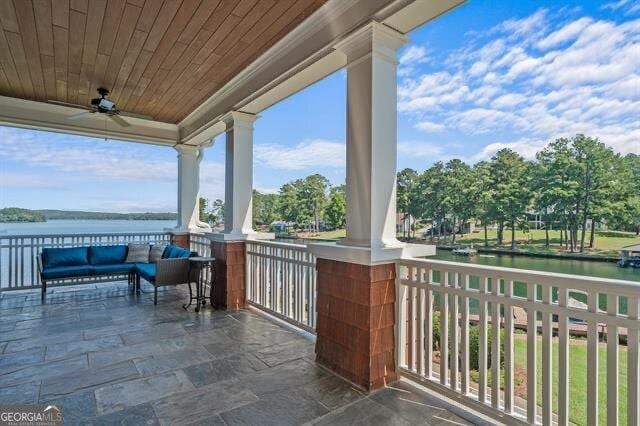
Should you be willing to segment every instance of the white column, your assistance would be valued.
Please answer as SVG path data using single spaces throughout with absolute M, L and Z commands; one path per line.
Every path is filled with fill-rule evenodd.
M 397 147 L 397 65 L 396 52 L 408 40 L 406 36 L 380 23 L 371 22 L 334 47 L 345 55 L 347 64 L 347 134 L 346 197 L 347 201 L 346 238 L 336 246 L 313 246 L 318 256 L 360 263 L 380 263 L 398 258 L 406 254 L 409 247 L 412 255 L 432 254 L 433 249 L 426 246 L 422 249 L 400 243 L 396 238 L 396 169 Z
M 195 227 L 196 219 L 198 219 L 198 200 L 199 178 L 199 166 L 198 155 L 199 149 L 197 146 L 177 145 L 174 147 L 178 153 L 178 187 L 177 198 L 178 220 L 177 227 L 174 231 L 188 232 Z
M 255 232 L 252 227 L 252 200 L 253 178 L 253 123 L 257 119 L 256 115 L 236 111 L 232 111 L 224 116 L 222 120 L 226 126 L 225 190 L 224 218 L 225 226 L 223 234 L 214 234 L 215 238 L 227 240 L 237 240 L 263 238 L 273 238 L 273 234 L 263 234 Z

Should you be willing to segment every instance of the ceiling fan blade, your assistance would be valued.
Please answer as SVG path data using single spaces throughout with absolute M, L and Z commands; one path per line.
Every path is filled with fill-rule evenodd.
M 66 117 L 69 120 L 75 120 L 89 115 L 94 113 L 94 111 L 89 110 L 84 112 L 83 112 L 73 115 Z
M 47 103 L 49 103 L 64 106 L 88 110 L 90 109 L 88 106 L 84 105 L 76 104 L 65 102 L 54 100 L 47 100 Z
M 119 116 L 117 115 L 108 115 L 108 117 L 112 119 L 114 122 L 123 127 L 129 127 L 130 125 L 130 124 Z
M 149 120 L 153 120 L 153 117 L 146 115 L 133 113 L 120 111 L 119 114 L 120 115 L 122 116 L 136 118 Z

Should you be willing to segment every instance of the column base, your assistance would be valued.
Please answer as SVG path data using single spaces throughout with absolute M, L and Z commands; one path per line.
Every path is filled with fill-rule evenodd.
M 372 265 L 365 265 L 318 258 L 317 263 L 317 324 L 316 361 L 369 392 L 398 379 L 395 367 L 395 286 L 396 272 L 395 263 Z
M 213 285 L 213 298 L 212 303 L 216 308 L 225 309 L 241 309 L 246 307 L 246 292 L 245 277 L 246 273 L 245 248 L 245 243 L 242 241 L 227 241 L 211 240 L 211 253 L 215 260 L 214 265 L 216 274 L 216 279 Z

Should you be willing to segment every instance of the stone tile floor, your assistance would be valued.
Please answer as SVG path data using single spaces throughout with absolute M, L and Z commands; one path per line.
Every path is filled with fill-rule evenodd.
M 470 424 L 483 422 L 460 408 L 450 405 L 403 382 L 367 395 L 314 363 L 314 345 L 309 336 L 284 327 L 253 311 L 214 311 L 208 306 L 198 314 L 182 310 L 186 289 L 168 288 L 159 293 L 159 305 L 153 306 L 151 288 L 146 285 L 141 295 L 129 295 L 126 282 L 51 288 L 45 304 L 41 304 L 38 292 L 0 293 L 0 404 L 52 403 L 62 407 L 66 424 L 189 424 L 216 425 L 361 424 Z

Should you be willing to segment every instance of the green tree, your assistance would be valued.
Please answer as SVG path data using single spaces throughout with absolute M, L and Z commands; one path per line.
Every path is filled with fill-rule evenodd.
M 211 204 L 211 209 L 207 215 L 207 222 L 211 224 L 212 226 L 216 226 L 220 224 L 224 218 L 224 203 L 221 199 L 217 199 Z
M 621 159 L 616 180 L 620 183 L 617 189 L 619 196 L 615 204 L 611 209 L 610 214 L 606 219 L 614 226 L 618 229 L 631 231 L 640 236 L 640 155 L 630 154 Z
M 441 162 L 437 162 L 421 174 L 418 178 L 416 183 L 412 189 L 411 199 L 416 201 L 409 208 L 410 212 L 414 217 L 422 219 L 431 223 L 431 240 L 433 240 L 437 229 L 439 239 L 443 230 L 446 238 L 446 225 L 445 221 L 449 206 L 449 200 L 446 181 L 445 165 Z
M 278 194 L 264 194 L 254 189 L 253 192 L 253 221 L 255 225 L 263 225 L 261 226 L 269 225 L 274 221 L 278 219 Z
M 300 201 L 300 205 L 309 213 L 313 221 L 315 231 L 319 232 L 319 222 L 322 220 L 324 211 L 328 201 L 327 194 L 327 189 L 329 185 L 328 179 L 319 174 L 313 174 L 304 179 L 299 189 L 298 197 Z
M 455 243 L 456 234 L 459 233 L 463 234 L 463 230 L 466 223 L 474 215 L 478 199 L 477 190 L 473 180 L 474 176 L 471 168 L 461 160 L 457 159 L 453 159 L 448 162 L 445 169 L 446 180 L 445 181 L 447 196 L 450 208 L 452 228 L 452 242 Z
M 595 222 L 607 216 L 607 208 L 611 198 L 615 193 L 616 182 L 615 177 L 616 166 L 619 162 L 612 149 L 607 147 L 597 139 L 578 134 L 573 139 L 573 145 L 577 161 L 579 165 L 579 177 L 581 184 L 579 193 L 583 198 L 577 201 L 576 214 L 580 216 L 581 227 L 580 252 L 584 250 L 588 219 L 592 221 L 592 237 L 595 233 Z M 577 229 L 574 237 L 577 242 Z M 590 245 L 593 246 L 593 240 Z
M 324 213 L 325 218 L 332 227 L 340 229 L 344 228 L 346 220 L 346 208 L 345 189 L 344 184 L 340 186 L 332 187 L 330 191 L 329 200 Z
M 297 225 L 308 220 L 310 217 L 301 204 L 299 195 L 302 184 L 302 180 L 299 179 L 294 181 L 286 183 L 280 188 L 278 200 L 278 211 L 279 215 L 284 221 L 293 223 Z
M 476 213 L 482 222 L 484 233 L 484 246 L 488 248 L 488 225 L 493 219 L 492 213 L 494 190 L 492 186 L 490 164 L 485 161 L 475 164 L 473 171 L 473 180 L 475 185 L 477 201 L 476 208 Z
M 207 210 L 209 200 L 203 197 L 199 197 L 199 220 L 203 222 L 207 222 L 208 219 L 206 210 Z
M 397 174 L 397 210 L 403 214 L 403 223 L 410 214 L 412 204 L 415 203 L 414 197 L 415 193 L 413 189 L 417 182 L 418 178 L 418 173 L 414 170 L 410 168 L 405 168 Z M 406 236 L 406 230 L 403 225 L 403 236 Z
M 530 165 L 518 153 L 506 148 L 497 152 L 491 159 L 491 182 L 495 190 L 492 207 L 498 221 L 498 244 L 502 244 L 503 238 L 504 225 L 508 223 L 511 228 L 511 248 L 513 251 L 516 247 L 515 233 L 518 222 L 522 219 L 531 200 L 531 193 L 529 189 L 529 177 Z

